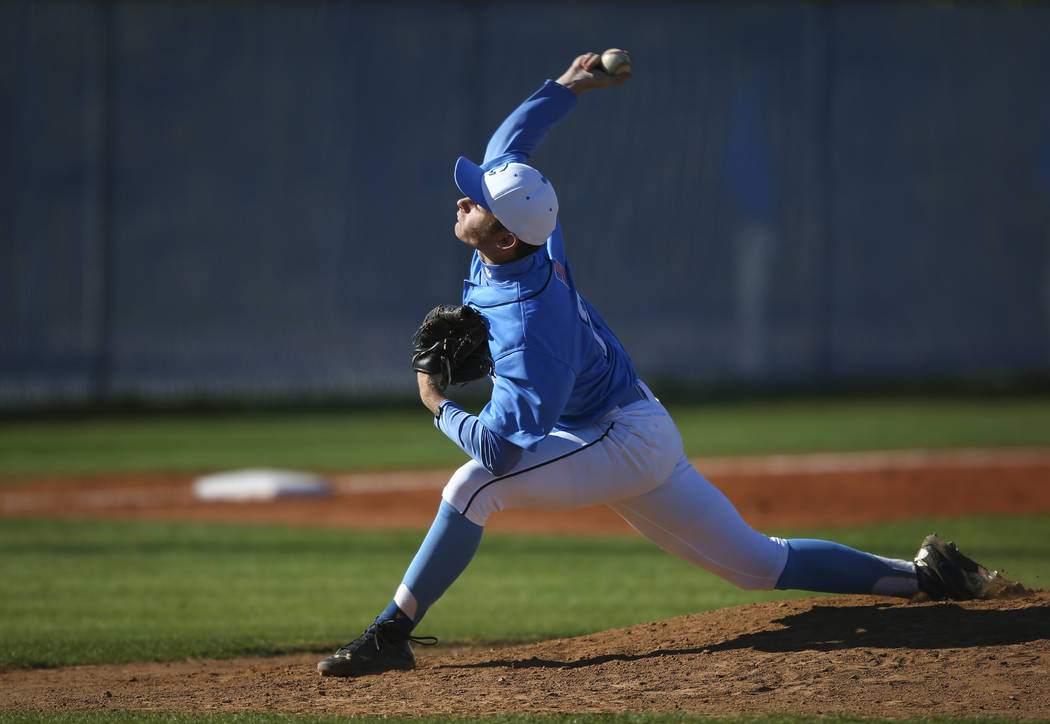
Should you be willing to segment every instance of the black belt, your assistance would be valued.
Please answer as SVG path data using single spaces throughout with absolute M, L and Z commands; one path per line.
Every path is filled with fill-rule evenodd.
M 615 407 L 624 407 L 635 402 L 651 399 L 645 391 L 641 383 L 637 383 L 629 388 L 622 396 L 617 403 Z

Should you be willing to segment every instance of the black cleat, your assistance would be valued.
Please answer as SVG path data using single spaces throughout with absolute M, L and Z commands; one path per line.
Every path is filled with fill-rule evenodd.
M 342 647 L 335 653 L 317 664 L 317 670 L 323 676 L 336 676 L 349 677 L 367 674 L 374 674 L 392 670 L 410 670 L 415 668 L 415 659 L 411 644 L 434 645 L 438 640 L 434 637 L 415 637 L 405 633 L 395 625 L 393 619 L 380 622 L 377 618 L 369 628 L 352 642 Z
M 994 598 L 1024 591 L 1023 587 L 1002 577 L 995 571 L 989 572 L 986 568 L 959 552 L 954 542 L 944 542 L 934 534 L 925 538 L 915 560 L 919 591 L 932 600 L 965 600 Z

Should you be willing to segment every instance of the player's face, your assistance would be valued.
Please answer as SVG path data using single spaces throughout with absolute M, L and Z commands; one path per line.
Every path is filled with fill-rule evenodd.
M 506 234 L 494 215 L 468 197 L 457 200 L 457 219 L 454 229 L 456 237 L 465 243 L 477 249 L 484 251 L 496 237 Z

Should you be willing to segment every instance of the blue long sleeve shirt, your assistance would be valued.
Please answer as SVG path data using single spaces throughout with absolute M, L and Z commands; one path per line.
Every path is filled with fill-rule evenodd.
M 453 403 L 443 403 L 436 424 L 455 443 L 492 474 L 506 473 L 520 458 L 523 449 L 531 449 L 555 428 L 572 429 L 592 424 L 606 414 L 638 379 L 625 349 L 593 307 L 577 292 L 565 254 L 561 227 L 557 225 L 542 251 L 506 264 L 488 266 L 475 252 L 463 292 L 463 303 L 477 308 L 489 325 L 489 344 L 495 364 L 493 395 L 477 418 Z M 487 170 L 512 161 L 524 163 L 553 126 L 578 104 L 576 95 L 563 86 L 549 80 L 505 119 L 488 142 L 483 168 Z

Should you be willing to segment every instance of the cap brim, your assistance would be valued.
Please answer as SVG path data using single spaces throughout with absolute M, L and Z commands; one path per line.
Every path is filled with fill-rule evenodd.
M 454 170 L 454 180 L 460 191 L 482 207 L 491 212 L 491 209 L 485 198 L 483 182 L 484 169 L 462 156 L 457 159 Z

